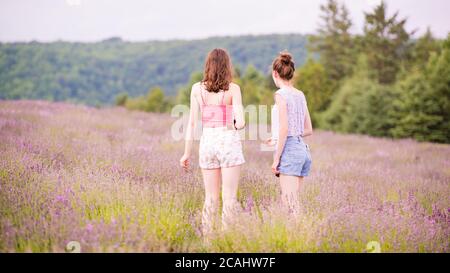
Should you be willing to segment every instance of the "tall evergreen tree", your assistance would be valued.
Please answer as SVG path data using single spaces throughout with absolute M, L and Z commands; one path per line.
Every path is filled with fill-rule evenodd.
M 373 11 L 369 13 L 365 13 L 365 23 L 364 30 L 365 36 L 363 40 L 363 52 L 367 55 L 368 59 L 369 67 L 376 72 L 376 80 L 381 84 L 390 84 L 395 82 L 397 74 L 403 61 L 409 59 L 410 49 L 410 45 L 409 41 L 411 34 L 405 30 L 405 25 L 408 19 L 399 19 L 397 11 L 391 18 L 387 14 L 387 6 L 383 0 L 379 5 L 375 7 Z
M 339 81 L 351 73 L 351 69 L 355 62 L 354 53 L 354 46 L 351 35 L 349 31 L 352 26 L 352 22 L 349 16 L 348 10 L 344 4 L 340 5 L 336 0 L 328 0 L 328 2 L 320 7 L 322 14 L 321 18 L 323 23 L 320 26 L 318 30 L 318 35 L 312 36 L 310 38 L 310 50 L 320 55 L 320 61 L 325 68 L 330 79 L 337 86 Z
M 438 53 L 440 49 L 439 43 L 434 37 L 429 27 L 427 30 L 425 34 L 418 39 L 414 45 L 412 54 L 413 64 L 417 66 L 422 66 L 427 63 L 432 52 L 434 52 Z

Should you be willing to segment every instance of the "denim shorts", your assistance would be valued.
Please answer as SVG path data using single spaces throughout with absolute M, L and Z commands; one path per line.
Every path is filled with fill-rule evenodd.
M 278 168 L 279 172 L 284 175 L 297 176 L 308 176 L 309 174 L 312 162 L 312 159 L 309 146 L 304 142 L 301 136 L 288 136 L 281 156 L 280 161 Z

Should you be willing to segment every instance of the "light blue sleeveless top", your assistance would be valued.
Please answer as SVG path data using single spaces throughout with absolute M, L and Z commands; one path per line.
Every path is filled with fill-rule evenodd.
M 305 96 L 302 91 L 298 91 L 286 89 L 282 88 L 275 92 L 283 97 L 286 102 L 287 106 L 288 126 L 288 136 L 300 136 L 303 134 L 304 130 L 305 117 L 307 109 L 307 104 Z M 275 117 L 275 121 L 273 118 L 271 122 L 278 122 L 278 117 Z

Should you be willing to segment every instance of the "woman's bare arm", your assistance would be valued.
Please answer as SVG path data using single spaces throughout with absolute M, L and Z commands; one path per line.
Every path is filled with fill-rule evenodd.
M 288 123 L 287 110 L 287 106 L 286 102 L 283 97 L 279 94 L 275 94 L 275 101 L 278 108 L 279 114 L 279 133 L 276 152 L 275 153 L 275 158 L 278 159 L 281 157 L 287 137 L 288 131 Z
M 304 131 L 302 135 L 302 137 L 311 136 L 313 133 L 312 123 L 311 120 L 310 115 L 306 102 L 304 104 L 306 111 L 305 116 L 304 127 Z
M 232 89 L 232 99 L 233 111 L 234 117 L 236 121 L 235 125 L 236 129 L 243 129 L 245 126 L 244 112 L 242 102 L 242 97 L 240 88 L 238 85 L 234 85 Z
M 195 83 L 192 87 L 191 91 L 190 100 L 190 111 L 189 120 L 187 126 L 186 134 L 185 139 L 185 150 L 184 154 L 189 156 L 191 155 L 192 145 L 194 137 L 194 133 L 196 128 L 198 119 L 199 107 L 198 101 L 196 95 L 197 90 L 197 86 Z

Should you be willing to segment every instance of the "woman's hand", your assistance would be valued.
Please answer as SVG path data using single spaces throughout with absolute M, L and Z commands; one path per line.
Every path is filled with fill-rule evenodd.
M 264 144 L 268 146 L 274 146 L 276 145 L 276 141 L 271 137 L 263 141 Z
M 275 157 L 271 168 L 272 169 L 272 173 L 276 175 L 279 174 L 278 167 L 280 160 L 278 157 Z
M 188 170 L 189 166 L 189 160 L 190 156 L 186 154 L 185 154 L 181 157 L 180 162 L 180 166 L 186 171 Z

